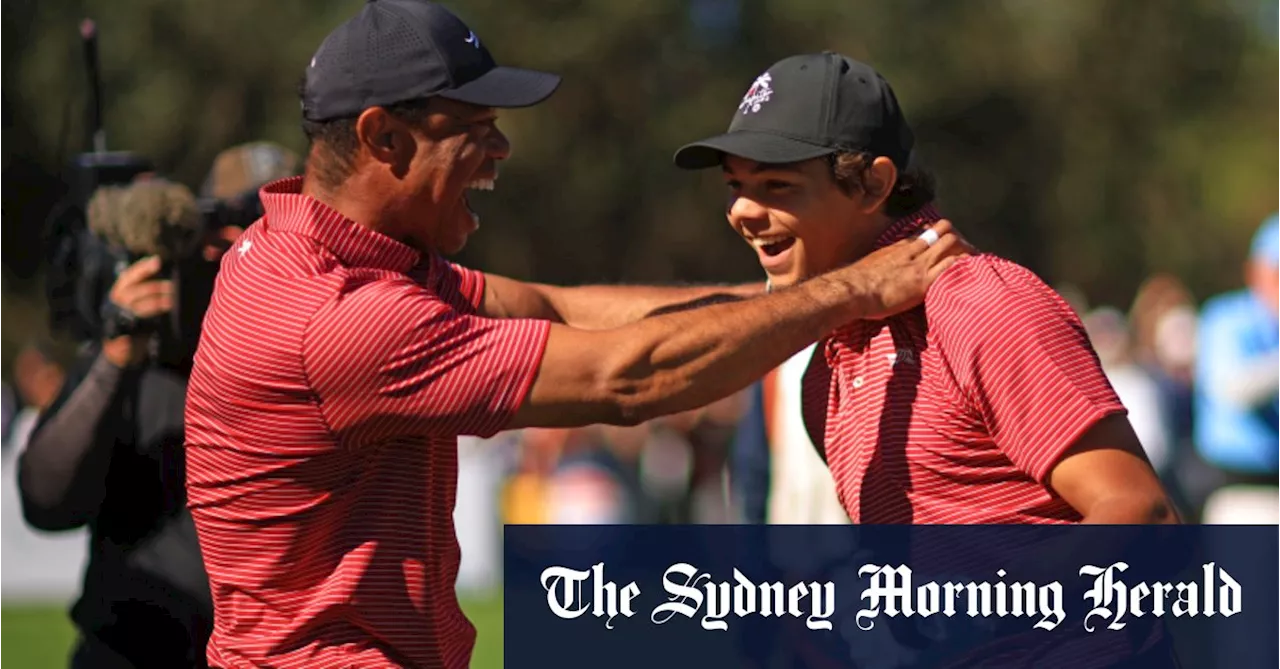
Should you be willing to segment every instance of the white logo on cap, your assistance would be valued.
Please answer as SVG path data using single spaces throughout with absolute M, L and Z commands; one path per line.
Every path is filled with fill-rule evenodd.
M 741 113 L 750 113 L 759 111 L 762 104 L 770 100 L 773 91 L 770 86 L 772 79 L 770 74 L 766 72 L 756 79 L 743 98 L 738 108 Z
M 464 41 L 469 44 L 472 44 L 476 49 L 480 48 L 480 41 L 473 31 L 469 31 L 469 36 Z

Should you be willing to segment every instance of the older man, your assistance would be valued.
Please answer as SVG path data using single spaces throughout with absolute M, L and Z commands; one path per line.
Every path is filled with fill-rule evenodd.
M 497 162 L 509 156 L 510 144 L 497 127 L 497 108 L 531 106 L 553 93 L 556 76 L 496 66 L 481 38 L 448 10 L 421 0 L 372 1 L 325 40 L 308 66 L 302 95 L 304 127 L 312 141 L 305 177 L 270 184 L 261 192 L 265 212 L 224 262 L 203 334 L 187 406 L 189 497 L 212 585 L 216 620 L 208 657 L 217 666 L 467 666 L 476 634 L 458 606 L 454 590 L 460 555 L 452 521 L 457 471 L 456 436 L 487 436 L 505 428 L 634 422 L 707 404 L 740 389 L 827 332 L 850 320 L 893 313 L 919 303 L 928 287 L 964 247 L 943 221 L 928 238 L 905 240 L 852 266 L 770 295 L 645 318 L 658 307 L 712 296 L 704 289 L 560 288 L 531 285 L 458 267 L 441 256 L 460 250 L 477 225 L 465 191 L 493 188 Z

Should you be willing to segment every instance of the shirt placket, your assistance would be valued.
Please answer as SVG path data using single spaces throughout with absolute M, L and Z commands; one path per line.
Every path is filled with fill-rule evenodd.
M 865 327 L 857 324 L 829 340 L 824 352 L 839 392 L 840 405 L 828 420 L 827 443 L 846 450 L 844 456 L 851 459 L 847 478 L 840 487 L 845 490 L 844 497 L 850 518 L 855 522 L 859 521 L 859 512 L 857 498 L 849 497 L 848 493 L 859 492 L 871 457 L 861 440 L 865 431 L 859 422 L 863 419 L 866 399 L 863 390 L 867 385 L 867 374 L 866 357 L 862 352 L 868 344 Z M 836 445 L 831 434 L 848 434 L 848 443 Z

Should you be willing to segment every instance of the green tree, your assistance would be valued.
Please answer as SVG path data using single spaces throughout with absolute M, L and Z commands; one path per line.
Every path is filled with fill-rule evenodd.
M 980 245 L 1024 263 L 1053 283 L 1067 280 L 1081 285 L 1094 301 L 1126 305 L 1139 281 L 1156 269 L 1176 273 L 1201 297 L 1240 284 L 1240 261 L 1254 227 L 1277 203 L 1276 47 L 1274 27 L 1258 23 L 1267 3 L 1153 0 L 1044 2 L 997 0 L 835 3 L 817 0 L 625 0 L 510 2 L 471 0 L 450 5 L 478 31 L 500 62 L 561 72 L 566 82 L 546 105 L 505 113 L 502 123 L 516 147 L 495 192 L 475 198 L 484 223 L 461 260 L 516 277 L 558 282 L 743 280 L 759 276 L 755 260 L 725 225 L 719 176 L 678 172 L 669 161 L 683 142 L 724 129 L 750 81 L 772 62 L 791 53 L 833 49 L 870 62 L 891 80 L 917 132 L 919 156 L 940 177 L 942 208 Z M 4 4 L 4 274 L 7 298 L 24 293 L 38 303 L 38 225 L 59 192 L 57 175 L 70 153 L 83 149 L 85 86 L 76 26 L 87 15 L 99 23 L 110 146 L 143 152 L 168 174 L 197 187 L 218 150 L 243 141 L 268 138 L 302 151 L 296 85 L 306 62 L 325 34 L 364 4 L 359 0 L 228 0 L 84 0 L 54 3 L 10 1 Z M 697 15 L 727 11 L 726 34 L 699 25 Z

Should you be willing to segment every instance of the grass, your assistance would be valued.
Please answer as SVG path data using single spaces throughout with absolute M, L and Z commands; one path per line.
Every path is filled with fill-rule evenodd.
M 13 606 L 6 605 L 0 611 L 0 665 L 16 667 L 29 667 L 33 669 L 64 669 L 68 664 L 69 655 L 76 638 L 76 633 L 67 617 L 66 607 L 47 605 L 35 605 Z
M 482 599 L 462 600 L 462 606 L 467 615 L 477 629 L 477 641 L 471 665 L 474 669 L 498 669 L 504 666 L 503 646 L 504 642 L 504 617 L 503 600 L 500 593 L 497 597 Z
M 14 606 L 6 605 L 0 611 L 0 665 L 29 669 L 66 669 L 69 655 L 76 638 L 76 633 L 67 617 L 66 607 L 50 605 L 30 605 Z M 503 602 L 500 595 L 492 598 L 462 600 L 463 609 L 476 627 L 479 635 L 471 666 L 478 669 L 499 668 L 503 666 Z

